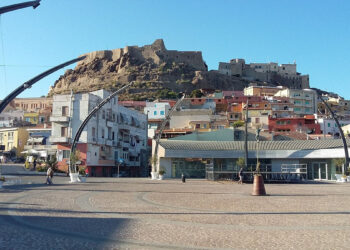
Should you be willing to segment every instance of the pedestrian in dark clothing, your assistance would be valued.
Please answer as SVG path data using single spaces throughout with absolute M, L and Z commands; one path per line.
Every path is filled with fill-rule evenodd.
M 37 165 L 36 159 L 34 159 L 33 164 L 33 169 L 35 172 L 36 168 L 36 163 Z
M 243 177 L 244 173 L 243 172 L 243 168 L 241 167 L 239 171 L 238 175 L 240 179 L 239 178 L 238 184 L 243 184 Z

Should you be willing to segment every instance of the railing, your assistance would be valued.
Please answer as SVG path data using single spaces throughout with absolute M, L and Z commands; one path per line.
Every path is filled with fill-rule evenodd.
M 260 173 L 263 177 L 265 182 L 274 183 L 272 182 L 288 183 L 295 182 L 299 182 L 303 181 L 307 179 L 307 164 L 281 164 L 281 171 L 272 171 L 272 164 L 264 164 L 260 166 Z M 239 180 L 238 170 L 234 170 L 234 167 L 228 168 L 224 168 L 219 170 L 214 168 L 210 163 L 206 167 L 206 179 L 211 180 Z M 248 168 L 244 169 L 244 182 L 252 182 L 255 174 L 256 174 L 256 165 L 249 165 Z

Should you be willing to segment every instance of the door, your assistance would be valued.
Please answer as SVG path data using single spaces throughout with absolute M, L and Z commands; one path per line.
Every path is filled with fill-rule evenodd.
M 327 174 L 326 163 L 321 163 L 319 164 L 321 179 L 327 179 Z
M 324 162 L 317 162 L 312 164 L 313 175 L 313 179 L 323 180 L 327 180 L 328 179 L 327 172 L 327 164 Z
M 319 176 L 320 176 L 319 173 L 319 163 L 313 163 L 313 179 L 320 179 Z

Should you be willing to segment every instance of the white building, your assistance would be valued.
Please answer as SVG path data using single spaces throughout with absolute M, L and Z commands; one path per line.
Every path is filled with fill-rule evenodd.
M 327 135 L 339 135 L 339 129 L 334 119 L 326 118 L 324 118 L 320 117 L 322 118 L 317 118 L 317 120 L 320 125 L 320 127 L 322 134 Z M 350 120 L 339 120 L 339 122 L 341 126 L 342 127 L 350 124 Z
M 82 164 L 87 167 L 90 175 L 95 176 L 112 176 L 117 173 L 116 164 L 121 158 L 126 168 L 122 171 L 128 171 L 128 175 L 135 176 L 144 175 L 147 168 L 148 160 L 146 152 L 147 144 L 147 131 L 146 127 L 147 121 L 146 115 L 119 105 L 116 96 L 111 101 L 103 106 L 96 115 L 92 117 L 84 129 L 77 145 L 77 149 L 81 152 Z M 53 111 L 50 119 L 52 123 L 52 136 L 49 138 L 52 143 L 57 144 L 59 165 L 62 169 L 66 170 L 72 141 L 79 127 L 94 107 L 99 104 L 102 100 L 111 94 L 104 90 L 99 90 L 94 92 L 70 95 L 57 95 L 53 97 Z
M 278 91 L 275 95 L 275 96 L 284 97 L 288 97 L 290 100 L 293 105 L 294 103 L 294 113 L 298 115 L 307 115 L 316 114 L 317 112 L 317 95 L 315 91 L 310 89 L 285 89 Z
M 146 106 L 144 109 L 144 114 L 148 114 L 148 118 L 151 119 L 165 119 L 168 113 L 171 108 L 169 103 L 155 102 L 146 102 Z
M 8 127 L 15 126 L 23 121 L 24 111 L 18 110 L 11 110 L 9 111 L 5 111 L 0 114 L 0 127 Z

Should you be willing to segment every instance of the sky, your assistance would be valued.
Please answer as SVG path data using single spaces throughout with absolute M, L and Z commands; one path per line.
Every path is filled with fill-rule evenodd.
M 310 86 L 337 93 L 345 98 L 350 99 L 349 77 L 350 41 L 350 1 L 346 0 L 265 0 L 171 0 L 43 0 L 37 9 L 28 8 L 0 15 L 0 99 L 5 97 L 21 84 L 52 67 L 77 57 L 82 54 L 98 50 L 108 50 L 134 45 L 142 46 L 148 44 L 159 38 L 163 38 L 167 49 L 185 51 L 201 51 L 209 69 L 218 69 L 218 62 L 227 62 L 233 58 L 244 58 L 246 63 L 257 62 L 297 63 L 297 72 L 310 75 Z M 41 80 L 30 89 L 23 92 L 19 97 L 39 97 L 47 94 L 50 86 L 69 68 L 75 68 L 71 65 Z M 26 1 L 27 0 L 0 0 L 0 7 Z

